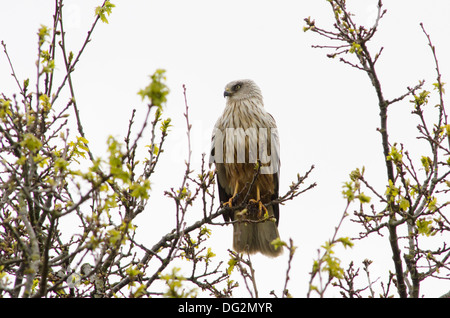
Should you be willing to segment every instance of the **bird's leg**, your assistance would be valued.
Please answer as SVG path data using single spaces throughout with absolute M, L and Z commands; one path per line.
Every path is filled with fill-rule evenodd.
M 261 218 L 261 216 L 266 214 L 267 213 L 268 215 L 268 211 L 267 209 L 262 202 L 260 198 L 260 190 L 258 185 L 256 185 L 256 201 L 255 199 L 251 199 L 248 201 L 254 203 L 258 204 L 259 208 L 258 218 Z M 263 215 L 263 210 L 264 210 L 264 214 Z
M 227 206 L 231 208 L 233 205 L 233 201 L 238 192 L 238 182 L 236 182 L 234 191 L 233 195 L 229 200 L 228 202 L 224 202 L 223 205 L 223 206 Z

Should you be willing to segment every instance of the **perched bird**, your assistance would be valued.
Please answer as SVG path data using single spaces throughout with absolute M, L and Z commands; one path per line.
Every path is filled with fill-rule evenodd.
M 279 184 L 279 139 L 275 120 L 264 108 L 261 90 L 252 80 L 245 79 L 231 82 L 225 86 L 224 96 L 227 100 L 223 113 L 217 121 L 212 135 L 211 162 L 215 162 L 219 197 L 222 204 L 231 208 L 224 216 L 225 221 L 233 223 L 233 249 L 238 252 L 246 252 L 251 254 L 259 252 L 270 257 L 281 255 L 282 247 L 276 248 L 271 242 L 278 238 L 279 208 L 278 203 L 267 204 L 278 198 Z

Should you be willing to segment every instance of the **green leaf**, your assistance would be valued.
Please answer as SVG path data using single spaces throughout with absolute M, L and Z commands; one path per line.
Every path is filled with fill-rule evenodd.
M 209 259 L 215 257 L 216 255 L 216 254 L 212 252 L 211 248 L 210 247 L 207 249 L 207 253 L 205 257 L 207 262 L 208 261 L 211 260 Z
M 322 271 L 327 271 L 331 278 L 343 279 L 344 270 L 340 265 L 340 260 L 337 258 L 332 256 L 332 251 L 325 253 L 323 260 L 324 260 L 326 264 L 323 268 Z
M 104 5 L 101 7 L 96 7 L 95 12 L 96 15 L 98 15 L 102 22 L 106 23 L 110 23 L 109 22 L 106 17 L 106 15 L 110 16 L 112 9 L 116 6 L 109 1 L 105 1 Z
M 42 147 L 42 144 L 40 140 L 32 134 L 30 133 L 26 133 L 23 137 L 23 141 L 19 142 L 21 146 L 26 148 L 32 152 L 36 152 L 38 150 Z
M 345 248 L 349 247 L 353 247 L 354 245 L 354 244 L 349 237 L 342 237 L 337 240 L 342 243 L 342 244 Z
M 110 243 L 114 245 L 120 240 L 122 239 L 122 235 L 121 232 L 115 229 L 109 229 L 108 232 L 109 238 L 108 238 Z
M 69 66 L 70 65 L 73 59 L 74 55 L 72 51 L 70 51 L 69 53 L 68 62 Z
M 154 74 L 150 76 L 152 82 L 148 86 L 138 92 L 142 99 L 148 98 L 152 105 L 156 106 L 161 108 L 167 101 L 167 96 L 170 92 L 169 89 L 165 83 L 166 79 L 165 74 L 165 70 L 161 69 L 157 69 Z M 167 123 L 167 126 L 170 122 L 170 119 Z
M 182 287 L 182 282 L 187 279 L 178 274 L 181 268 L 174 267 L 171 274 L 160 275 L 160 278 L 165 281 L 167 286 L 168 286 L 168 290 L 164 294 L 165 297 L 176 298 L 180 298 L 195 297 L 196 293 L 195 289 L 185 290 L 187 289 Z
M 51 60 L 46 63 L 48 64 L 45 64 L 42 71 L 45 73 L 50 73 L 54 70 L 55 66 L 54 60 Z
M 312 274 L 316 274 L 320 269 L 320 266 L 318 261 L 316 260 L 314 260 L 312 270 Z
M 277 248 L 282 248 L 283 246 L 287 246 L 286 242 L 282 241 L 279 237 L 275 239 L 270 243 L 270 244 L 274 246 L 275 250 L 279 249 Z
M 44 43 L 47 36 L 49 36 L 50 32 L 51 29 L 46 26 L 41 24 L 41 26 L 38 31 L 39 42 L 39 46 L 40 46 Z
M 446 84 L 443 82 L 439 83 L 438 81 L 437 83 L 433 83 L 434 89 L 438 91 L 442 91 L 443 94 L 445 94 L 445 89 L 442 87 Z
M 203 226 L 200 230 L 200 234 L 203 235 L 207 235 L 205 236 L 210 237 L 211 233 L 212 233 L 210 229 L 209 229 L 205 226 Z
M 168 129 L 168 128 L 172 126 L 170 123 L 171 123 L 171 118 L 168 118 L 164 120 L 161 125 L 161 130 L 164 134 L 167 133 Z
M 427 206 L 429 210 L 433 212 L 436 211 L 437 207 L 437 198 L 433 196 L 433 197 L 430 198 L 430 201 L 429 201 Z
M 147 199 L 150 197 L 149 192 L 151 187 L 150 186 L 150 180 L 146 179 L 143 183 L 139 183 L 137 182 L 133 183 L 130 187 L 131 192 L 131 196 L 142 199 Z
M 406 198 L 402 197 L 399 202 L 399 206 L 402 211 L 406 211 L 410 206 L 410 203 Z
M 235 265 L 237 264 L 237 260 L 235 258 L 231 258 L 228 262 L 227 274 L 229 275 L 231 274 L 233 270 Z
M 60 172 L 64 172 L 67 168 L 69 164 L 67 161 L 62 158 L 57 158 L 55 161 L 54 165 L 55 171 Z
M 421 161 L 422 164 L 425 169 L 426 174 L 428 174 L 430 172 L 431 162 L 431 158 L 429 157 L 422 156 Z
M 401 151 L 398 150 L 395 145 L 393 147 L 392 145 L 391 152 L 390 150 L 388 157 L 387 155 L 387 160 L 393 161 L 396 164 L 398 164 L 402 162 L 402 155 Z
M 361 203 L 369 203 L 371 199 L 370 197 L 365 195 L 364 193 L 360 193 L 358 196 L 358 200 L 359 199 Z
M 52 105 L 51 105 L 49 97 L 45 94 L 41 94 L 39 97 L 41 104 L 40 104 L 45 112 L 48 112 L 51 108 Z
M 350 177 L 351 181 L 355 182 L 356 181 L 360 179 L 363 176 L 365 169 L 364 165 L 361 170 L 358 168 L 357 168 L 350 173 Z
M 131 266 L 127 268 L 125 272 L 132 278 L 136 277 L 136 276 L 144 274 L 138 269 L 138 267 L 137 266 L 133 266 L 129 265 Z
M 431 227 L 432 222 L 431 220 L 419 219 L 416 222 L 418 233 L 422 235 L 430 236 L 432 233 L 432 225 Z
M 400 193 L 400 189 L 396 187 L 393 183 L 391 179 L 389 179 L 389 185 L 386 190 L 386 195 L 390 196 L 390 199 L 393 203 L 395 198 Z
M 11 116 L 12 115 L 11 106 L 11 100 L 7 100 L 3 99 L 0 98 L 0 119 L 4 120 L 7 115 Z
M 359 56 L 362 52 L 362 50 L 361 45 L 355 42 L 353 42 L 349 50 L 350 53 L 357 53 Z
M 426 104 L 428 103 L 428 100 L 430 93 L 429 91 L 423 90 L 423 91 L 418 94 L 420 95 L 413 95 L 414 99 L 412 102 L 415 104 L 416 108 Z
M 355 198 L 355 193 L 356 189 L 354 187 L 352 182 L 345 182 L 343 186 L 343 190 L 342 193 L 345 199 L 347 199 L 348 202 L 352 202 Z
M 121 180 L 125 183 L 129 183 L 130 179 L 130 175 L 129 172 L 125 170 L 122 161 L 123 155 L 121 151 L 121 144 L 111 136 L 107 140 L 108 145 L 109 157 L 110 172 L 113 177 Z

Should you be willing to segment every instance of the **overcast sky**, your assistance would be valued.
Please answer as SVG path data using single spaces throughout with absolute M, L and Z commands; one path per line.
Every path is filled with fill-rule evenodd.
M 307 181 L 319 183 L 315 189 L 280 208 L 280 236 L 285 240 L 292 238 L 298 247 L 289 288 L 295 297 L 305 297 L 308 286 L 309 272 L 318 247 L 331 237 L 345 206 L 340 187 L 354 168 L 365 166 L 367 179 L 382 188 L 385 179 L 380 136 L 376 129 L 379 125 L 377 99 L 367 75 L 335 60 L 327 59 L 325 51 L 311 48 L 311 44 L 330 44 L 311 32 L 303 32 L 304 18 L 311 16 L 317 25 L 330 28 L 333 15 L 326 0 L 280 1 L 249 0 L 245 1 L 178 0 L 154 1 L 117 0 L 108 24 L 99 24 L 74 73 L 75 92 L 86 134 L 95 155 L 103 156 L 109 134 L 121 138 L 125 134 L 132 109 L 136 108 L 142 119 L 146 109 L 136 92 L 148 84 L 148 76 L 159 68 L 167 69 L 167 82 L 171 91 L 164 116 L 173 118 L 173 125 L 156 179 L 152 180 L 152 198 L 147 212 L 136 220 L 142 240 L 151 244 L 174 227 L 161 215 L 172 213 L 173 203 L 162 192 L 179 185 L 184 171 L 184 161 L 187 155 L 182 84 L 186 85 L 192 126 L 193 168 L 198 171 L 202 152 L 208 153 L 212 129 L 224 106 L 223 89 L 227 82 L 242 78 L 251 78 L 261 87 L 267 109 L 277 121 L 281 140 L 281 173 L 280 194 L 284 194 L 298 173 L 302 174 L 313 164 L 317 167 Z M 406 92 L 406 87 L 415 85 L 424 78 L 428 89 L 435 80 L 433 58 L 419 25 L 422 21 L 436 46 L 445 83 L 450 73 L 450 1 L 385 0 L 384 7 L 389 11 L 380 23 L 379 31 L 370 46 L 374 55 L 381 45 L 384 49 L 377 66 L 386 99 L 392 99 Z M 41 23 L 51 27 L 54 1 L 0 1 L 0 40 L 5 40 L 19 79 L 33 78 L 35 71 L 37 31 Z M 103 1 L 65 1 L 65 21 L 68 49 L 77 53 L 94 19 L 94 8 Z M 342 254 L 344 265 L 349 258 L 378 260 L 372 266 L 374 279 L 386 280 L 386 267 L 393 268 L 386 234 L 384 238 L 356 243 L 355 248 Z M 426 148 L 414 138 L 416 122 L 410 118 L 411 104 L 406 101 L 395 105 L 389 118 L 391 141 L 403 142 L 412 148 L 416 155 L 423 154 Z M 267 295 L 273 288 L 279 294 L 283 287 L 287 255 L 275 260 L 255 256 L 261 295 Z M 347 1 L 358 22 L 371 26 L 376 18 L 378 0 Z M 226 249 L 231 247 L 232 227 L 216 227 L 211 243 L 217 256 L 227 258 Z M 0 90 L 8 94 L 16 90 L 5 56 L 0 54 Z M 428 296 L 439 296 L 449 290 L 443 281 L 435 285 L 423 284 L 422 292 Z M 340 235 L 348 236 L 358 232 L 348 221 Z M 63 72 L 63 64 L 56 64 L 57 69 Z

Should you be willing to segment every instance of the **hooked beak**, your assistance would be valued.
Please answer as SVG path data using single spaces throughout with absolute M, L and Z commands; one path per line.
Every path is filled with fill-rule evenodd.
M 226 87 L 228 88 L 225 88 L 224 95 L 224 97 L 230 97 L 232 95 L 232 91 L 231 93 L 230 88 Z

